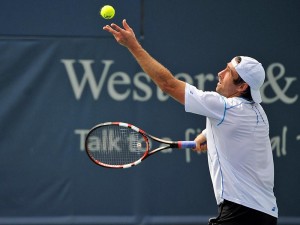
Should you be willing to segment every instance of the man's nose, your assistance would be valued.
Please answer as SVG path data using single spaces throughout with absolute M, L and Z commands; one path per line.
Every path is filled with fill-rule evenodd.
M 222 78 L 222 73 L 223 75 L 222 70 L 220 73 L 219 71 L 217 78 L 220 78 L 218 79 Z

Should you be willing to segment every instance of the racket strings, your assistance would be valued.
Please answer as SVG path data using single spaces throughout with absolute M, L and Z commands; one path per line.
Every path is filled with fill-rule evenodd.
M 87 147 L 89 154 L 96 162 L 105 164 L 110 165 L 124 165 L 132 163 L 138 160 L 144 156 L 146 152 L 148 147 L 148 143 L 142 134 L 133 130 L 130 128 L 118 126 L 104 126 L 93 130 L 87 139 Z

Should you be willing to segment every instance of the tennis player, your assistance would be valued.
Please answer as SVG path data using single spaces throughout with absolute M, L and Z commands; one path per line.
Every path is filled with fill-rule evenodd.
M 218 75 L 219 79 L 215 92 L 202 91 L 191 85 L 177 79 L 162 65 L 147 53 L 136 39 L 134 32 L 124 19 L 122 28 L 115 24 L 108 25 L 102 28 L 111 33 L 119 44 L 127 47 L 142 68 L 151 78 L 160 89 L 185 106 L 187 112 L 195 113 L 206 117 L 206 129 L 196 137 L 197 146 L 196 151 L 205 151 L 206 147 L 200 145 L 203 141 L 207 141 L 207 150 L 209 168 L 219 212 L 218 217 L 210 219 L 209 224 L 240 225 L 272 225 L 277 224 L 278 210 L 273 190 L 274 182 L 274 169 L 272 151 L 269 136 L 269 125 L 267 117 L 260 103 L 262 101 L 259 89 L 263 84 L 265 77 L 265 72 L 261 64 L 253 58 L 242 56 L 234 57 Z

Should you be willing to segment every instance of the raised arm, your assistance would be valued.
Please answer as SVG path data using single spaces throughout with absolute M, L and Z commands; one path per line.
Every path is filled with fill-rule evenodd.
M 174 77 L 171 72 L 160 63 L 151 56 L 140 44 L 137 40 L 135 34 L 133 30 L 127 23 L 124 18 L 123 22 L 123 28 L 122 28 L 115 24 L 107 25 L 103 27 L 104 30 L 110 32 L 115 38 L 118 43 L 128 48 L 128 49 L 134 57 L 138 63 L 144 71 L 153 80 L 156 85 L 160 87 L 161 90 L 169 95 L 179 102 L 183 104 L 185 103 L 185 82 L 179 80 Z

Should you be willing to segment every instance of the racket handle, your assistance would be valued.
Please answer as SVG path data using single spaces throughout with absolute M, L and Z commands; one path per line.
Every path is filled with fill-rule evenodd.
M 196 146 L 196 142 L 194 141 L 179 141 L 178 144 L 178 148 L 195 148 Z

